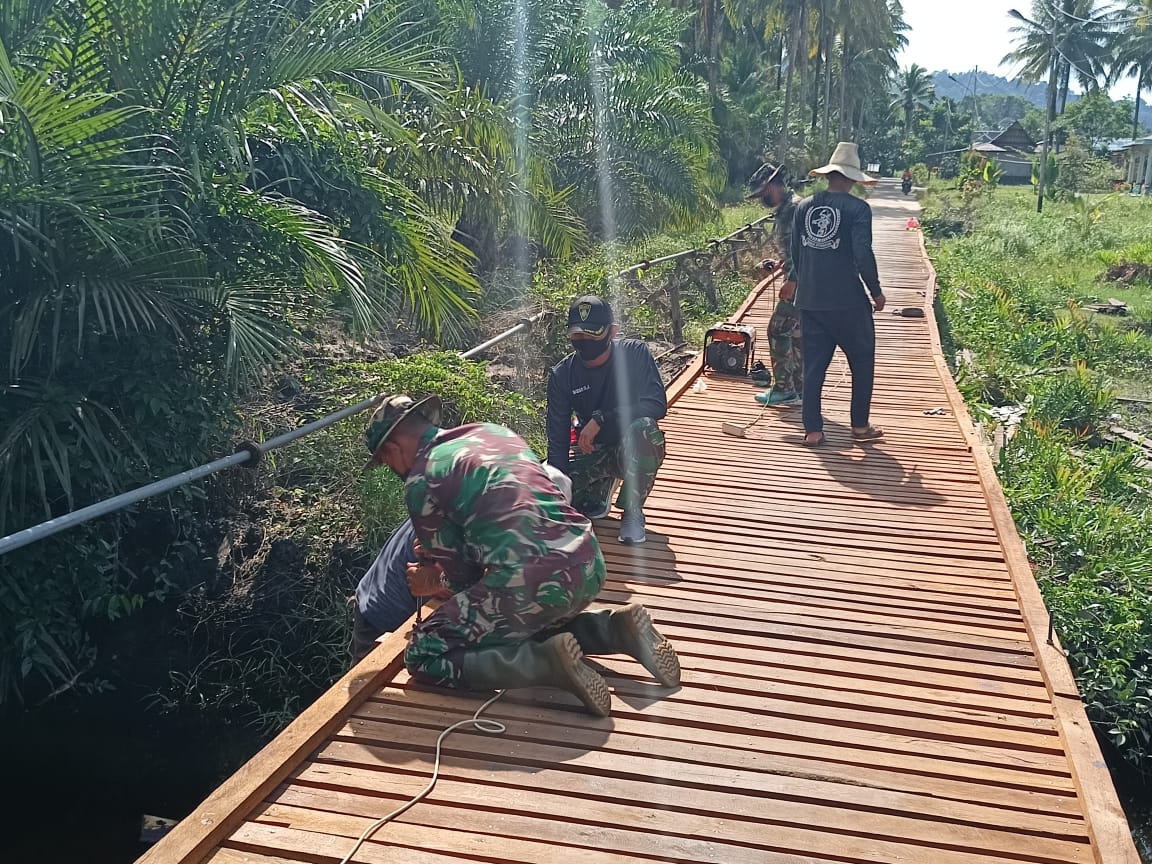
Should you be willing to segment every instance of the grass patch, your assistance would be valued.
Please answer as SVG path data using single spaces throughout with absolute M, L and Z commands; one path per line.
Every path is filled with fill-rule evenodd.
M 1042 216 L 1029 189 L 1003 189 L 979 201 L 957 203 L 948 190 L 932 189 L 927 199 L 926 226 L 960 214 L 971 229 L 932 244 L 958 384 L 977 416 L 999 406 L 1025 406 L 1019 431 L 1002 451 L 997 469 L 1094 726 L 1133 773 L 1147 775 L 1152 741 L 1152 479 L 1138 448 L 1108 441 L 1109 429 L 1127 409 L 1115 393 L 1139 387 L 1152 373 L 1152 292 L 1147 285 L 1105 286 L 1100 278 L 1110 265 L 1152 252 L 1145 239 L 1152 228 L 1152 202 L 1115 195 L 1048 203 Z M 1133 315 L 1112 319 L 1086 311 L 1084 305 L 1112 295 L 1128 301 Z

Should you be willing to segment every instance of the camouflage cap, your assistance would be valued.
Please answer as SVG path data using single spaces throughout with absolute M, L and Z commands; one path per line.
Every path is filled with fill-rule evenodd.
M 438 426 L 442 418 L 442 403 L 438 396 L 429 396 L 419 401 L 415 401 L 405 394 L 387 395 L 373 414 L 365 434 L 365 440 L 371 456 L 367 468 L 377 464 L 376 453 L 403 420 L 413 412 L 419 412 L 431 423 Z

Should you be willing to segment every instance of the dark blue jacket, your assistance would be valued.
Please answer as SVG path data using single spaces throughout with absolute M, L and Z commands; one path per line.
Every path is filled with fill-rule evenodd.
M 357 604 L 361 615 L 367 622 L 384 633 L 396 632 L 417 610 L 417 601 L 408 588 L 406 569 L 408 565 L 416 563 L 414 548 L 415 534 L 412 522 L 406 519 L 390 536 L 377 558 L 361 580 L 356 591 Z
M 548 463 L 568 474 L 573 414 L 581 427 L 597 409 L 603 413 L 604 421 L 595 442 L 600 446 L 612 446 L 619 443 L 621 432 L 637 419 L 647 417 L 658 421 L 667 415 L 667 405 L 665 388 L 658 368 L 647 345 L 639 340 L 621 339 L 614 342 L 610 358 L 602 367 L 588 368 L 574 352 L 552 369 L 549 377 L 547 416 Z

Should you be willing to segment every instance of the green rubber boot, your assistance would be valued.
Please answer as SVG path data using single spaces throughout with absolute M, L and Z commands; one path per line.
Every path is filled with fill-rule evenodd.
M 592 715 L 607 717 L 610 711 L 610 692 L 603 678 L 585 662 L 577 639 L 572 634 L 564 632 L 541 643 L 529 641 L 518 644 L 471 650 L 464 653 L 462 675 L 464 684 L 472 690 L 500 690 L 539 686 L 554 687 L 575 694 Z
M 662 686 L 675 687 L 680 685 L 681 677 L 680 663 L 674 648 L 655 628 L 647 611 L 641 604 L 630 604 L 614 610 L 606 609 L 578 614 L 564 629 L 575 636 L 583 652 L 590 655 L 623 653 L 637 660 Z

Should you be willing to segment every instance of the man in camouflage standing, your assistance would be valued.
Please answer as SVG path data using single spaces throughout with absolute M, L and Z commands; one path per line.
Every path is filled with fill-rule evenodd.
M 386 464 L 404 480 L 406 502 L 424 562 L 409 568 L 409 583 L 414 595 L 443 597 L 444 603 L 417 628 L 404 658 L 407 667 L 417 679 L 446 686 L 478 690 L 549 686 L 574 693 L 592 714 L 607 716 L 611 699 L 605 681 L 583 658 L 588 654 L 623 653 L 636 659 L 665 686 L 678 686 L 681 669 L 673 647 L 654 630 L 647 611 L 637 604 L 594 612 L 583 612 L 599 591 L 605 579 L 605 564 L 590 522 L 571 507 L 526 443 L 503 426 L 482 423 L 441 429 L 441 404 L 435 396 L 416 402 L 403 394 L 387 398 L 373 416 L 366 435 L 371 467 Z
M 788 187 L 784 168 L 765 163 L 749 179 L 750 199 L 758 199 L 766 206 L 775 209 L 775 228 L 774 239 L 780 258 L 778 267 L 785 272 L 785 281 L 780 289 L 776 306 L 768 327 L 773 386 L 769 391 L 756 397 L 759 403 L 781 408 L 789 408 L 801 405 L 801 392 L 803 388 L 803 370 L 800 314 L 794 305 L 796 282 L 791 257 L 791 241 L 793 218 L 799 200 Z

